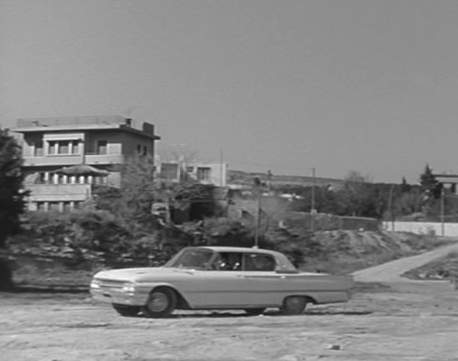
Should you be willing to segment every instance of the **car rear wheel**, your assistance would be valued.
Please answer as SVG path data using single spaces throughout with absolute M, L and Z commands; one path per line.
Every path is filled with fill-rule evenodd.
M 265 309 L 266 308 L 249 308 L 244 311 L 249 315 L 259 315 L 264 313 Z
M 112 304 L 113 308 L 122 316 L 129 317 L 133 317 L 137 316 L 140 311 L 141 306 L 132 306 L 117 304 Z
M 307 303 L 307 299 L 305 297 L 299 296 L 291 296 L 284 299 L 281 311 L 285 314 L 292 315 L 299 314 L 303 313 Z
M 153 290 L 150 294 L 147 302 L 143 309 L 145 314 L 150 317 L 158 318 L 159 317 L 164 317 L 170 315 L 174 310 L 176 306 L 177 300 L 176 294 L 173 290 L 169 288 L 162 287 Z

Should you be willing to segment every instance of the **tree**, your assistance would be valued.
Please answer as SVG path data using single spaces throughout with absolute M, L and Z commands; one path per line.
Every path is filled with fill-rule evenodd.
M 0 248 L 5 246 L 6 240 L 9 236 L 19 231 L 20 227 L 20 216 L 24 210 L 24 198 L 26 194 L 22 188 L 22 184 L 24 176 L 21 171 L 22 159 L 21 148 L 15 139 L 9 133 L 7 129 L 0 129 L 0 224 L 1 228 L 0 237 Z M 0 289 L 7 289 L 12 286 L 11 273 L 7 263 L 0 258 Z
M 420 176 L 420 183 L 423 191 L 427 194 L 432 194 L 435 189 L 436 189 L 438 182 L 435 177 L 428 163 L 425 167 L 424 171 Z
M 22 188 L 24 176 L 21 170 L 22 160 L 21 148 L 15 138 L 10 135 L 7 129 L 0 129 L 0 222 L 1 226 L 0 239 L 0 247 L 4 246 L 7 237 L 17 232 L 20 227 L 20 216 L 24 210 L 24 198 L 26 194 Z
M 402 181 L 400 187 L 400 189 L 401 193 L 405 193 L 410 192 L 411 188 L 412 188 L 410 184 L 408 184 L 406 178 L 404 177 L 403 176 Z

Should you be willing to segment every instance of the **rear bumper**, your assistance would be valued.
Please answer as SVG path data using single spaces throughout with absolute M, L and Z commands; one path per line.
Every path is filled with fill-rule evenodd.
M 93 299 L 97 301 L 106 303 L 127 305 L 138 306 L 142 306 L 146 304 L 146 299 L 145 295 L 138 294 L 134 293 L 127 293 L 119 291 L 111 290 L 107 290 L 91 288 L 90 291 Z

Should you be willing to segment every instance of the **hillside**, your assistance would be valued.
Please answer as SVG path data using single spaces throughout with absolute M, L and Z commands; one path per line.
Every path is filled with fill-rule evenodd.
M 320 177 L 315 177 L 315 181 L 312 176 L 284 175 L 278 175 L 272 174 L 270 176 L 270 182 L 272 186 L 310 186 L 314 184 L 321 186 L 326 186 L 328 185 L 337 186 L 343 183 L 343 179 Z M 253 172 L 248 172 L 236 170 L 228 170 L 228 184 L 234 184 L 252 186 L 254 178 L 257 177 L 266 183 L 269 179 L 269 175 L 267 173 Z
M 417 254 L 440 246 L 449 243 L 449 241 L 437 239 L 433 237 L 406 233 L 401 233 L 378 231 L 322 231 L 316 233 L 308 242 L 304 242 L 301 248 L 304 254 L 303 262 L 300 267 L 302 270 L 329 272 L 329 273 L 340 274 L 350 273 L 356 270 L 380 264 L 385 262 L 403 257 Z
M 425 236 L 375 231 L 345 231 L 322 231 L 306 235 L 277 234 L 270 244 L 269 248 L 277 249 L 287 254 L 302 270 L 341 274 L 351 273 L 356 270 L 382 263 L 405 256 L 412 255 L 440 246 L 448 242 Z M 77 253 L 64 243 L 46 241 L 39 243 L 18 239 L 16 243 L 10 248 L 12 257 L 15 261 L 13 277 L 17 285 L 29 285 L 45 287 L 52 286 L 77 286 L 86 287 L 92 276 L 98 269 L 107 267 L 102 257 L 98 257 L 93 251 L 85 254 Z M 146 266 L 145 260 L 139 262 L 133 261 L 124 264 L 120 263 L 116 267 Z

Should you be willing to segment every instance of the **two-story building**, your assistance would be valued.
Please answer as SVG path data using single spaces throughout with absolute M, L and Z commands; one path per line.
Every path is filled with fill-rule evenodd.
M 129 158 L 137 156 L 145 156 L 154 157 L 155 141 L 160 139 L 154 132 L 154 125 L 147 123 L 138 124 L 132 119 L 119 116 L 82 116 L 78 117 L 35 118 L 18 119 L 17 127 L 14 131 L 22 134 L 23 138 L 22 142 L 24 163 L 23 168 L 26 174 L 25 183 L 25 188 L 29 190 L 28 210 L 57 210 L 61 211 L 74 208 L 91 197 L 91 186 L 98 183 L 118 187 L 121 181 L 121 167 Z

